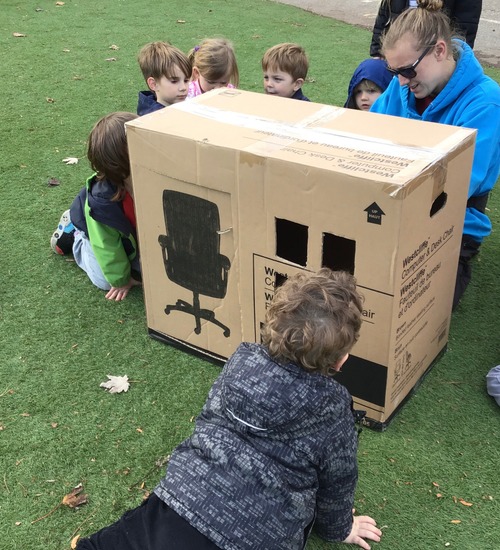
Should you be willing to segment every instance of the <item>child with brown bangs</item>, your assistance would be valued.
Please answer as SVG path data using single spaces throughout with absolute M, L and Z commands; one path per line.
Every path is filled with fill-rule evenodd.
M 188 87 L 192 69 L 190 60 L 182 51 L 167 42 L 156 41 L 146 44 L 139 53 L 138 61 L 149 90 L 139 92 L 137 112 L 140 116 L 159 110 L 165 107 L 186 100 Z
M 304 549 L 312 529 L 327 541 L 342 541 L 369 550 L 368 540 L 379 541 L 382 534 L 370 516 L 353 516 L 354 493 L 357 480 L 357 437 L 350 393 L 332 377 L 341 368 L 358 337 L 361 325 L 362 300 L 356 289 L 354 277 L 344 272 L 333 272 L 325 268 L 316 273 L 302 273 L 287 280 L 277 290 L 267 314 L 262 336 L 263 344 L 242 343 L 227 362 L 211 390 L 191 436 L 177 447 L 171 455 L 165 476 L 148 499 L 139 507 L 126 513 L 118 522 L 79 542 L 77 550 L 205 550 Z
M 125 112 L 116 112 L 105 116 L 96 123 L 89 136 L 87 156 L 94 172 L 73 202 L 70 209 L 63 213 L 58 226 L 51 239 L 51 246 L 54 252 L 63 255 L 73 254 L 76 264 L 85 271 L 93 284 L 106 292 L 105 297 L 110 300 L 119 301 L 125 299 L 132 287 L 140 284 L 141 279 L 132 186 L 125 126 L 126 122 L 136 119 L 137 115 Z
M 236 88 L 239 83 L 239 71 L 233 46 L 231 42 L 224 38 L 209 38 L 204 40 L 190 51 L 188 55 L 192 66 L 192 78 L 189 84 L 188 94 L 188 98 L 195 97 L 213 89 L 224 87 L 231 88 Z
M 264 74 L 264 89 L 266 94 L 306 101 L 310 101 L 302 92 L 302 87 L 305 81 L 307 75 L 309 64 L 304 48 L 297 44 L 291 43 L 283 43 L 274 46 L 267 50 L 262 59 L 261 63 Z

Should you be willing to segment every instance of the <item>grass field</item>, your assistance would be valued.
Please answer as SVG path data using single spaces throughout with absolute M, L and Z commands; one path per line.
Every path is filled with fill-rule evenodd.
M 0 548 L 7 550 L 66 550 L 75 535 L 87 535 L 117 519 L 124 510 L 136 506 L 163 474 L 165 466 L 157 466 L 192 429 L 193 423 L 220 368 L 148 338 L 142 292 L 136 288 L 123 303 L 109 303 L 74 264 L 52 253 L 48 242 L 62 211 L 67 208 L 91 171 L 85 158 L 85 141 L 94 122 L 109 111 L 135 111 L 138 91 L 145 88 L 135 57 L 143 43 L 166 39 L 186 51 L 207 36 L 226 36 L 235 43 L 243 89 L 262 91 L 260 57 L 269 46 L 284 41 L 301 42 L 310 56 L 310 74 L 303 91 L 314 101 L 342 106 L 353 69 L 368 53 L 370 32 L 266 0 L 209 0 L 141 2 L 122 0 L 36 1 L 2 0 L 0 26 L 1 65 L 0 246 L 1 269 L 0 302 Z M 356 501 L 357 512 L 374 516 L 385 533 L 382 542 L 374 547 L 388 550 L 453 548 L 463 550 L 495 550 L 500 539 L 499 516 L 500 411 L 485 389 L 485 373 L 500 361 L 498 280 L 500 276 L 500 197 L 497 189 L 492 195 L 488 207 L 494 228 L 474 266 L 473 281 L 452 319 L 449 349 L 384 434 L 363 430 L 359 452 L 360 477 Z M 127 394 L 111 395 L 98 386 L 108 374 L 129 376 L 133 383 Z M 62 505 L 50 513 L 76 484 L 82 483 L 89 503 L 76 510 Z M 313 537 L 307 547 L 314 550 L 339 547 Z M 82 159 L 75 166 L 62 163 L 68 156 Z M 489 75 L 500 82 L 500 70 L 487 69 Z M 49 187 L 48 179 L 57 178 L 61 185 Z

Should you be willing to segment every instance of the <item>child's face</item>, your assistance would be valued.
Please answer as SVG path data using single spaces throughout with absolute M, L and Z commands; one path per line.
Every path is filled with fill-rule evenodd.
M 357 86 L 354 90 L 353 94 L 356 106 L 360 110 L 369 111 L 372 105 L 375 101 L 381 94 L 381 90 L 378 86 L 364 83 Z
M 213 89 L 227 87 L 230 79 L 229 75 L 224 75 L 224 77 L 220 79 L 216 80 L 210 80 L 205 78 L 199 71 L 197 67 L 193 67 L 193 80 L 198 80 L 200 87 L 203 92 L 207 92 Z
M 186 76 L 176 64 L 172 69 L 172 73 L 169 77 L 163 76 L 158 80 L 151 77 L 148 79 L 148 83 L 150 90 L 155 92 L 157 102 L 165 106 L 168 106 L 185 100 L 187 96 L 189 77 Z
M 268 69 L 264 74 L 264 84 L 265 94 L 274 95 L 281 97 L 291 98 L 298 89 L 303 85 L 304 79 L 300 78 L 296 80 L 288 73 L 272 68 L 268 67 Z

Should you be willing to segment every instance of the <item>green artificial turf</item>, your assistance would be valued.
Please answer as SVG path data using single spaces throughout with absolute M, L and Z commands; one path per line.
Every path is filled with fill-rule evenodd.
M 157 466 L 190 431 L 219 367 L 148 338 L 142 293 L 136 288 L 123 303 L 109 303 L 73 263 L 53 254 L 48 246 L 51 232 L 90 172 L 85 156 L 85 142 L 94 121 L 111 111 L 136 109 L 137 92 L 145 87 L 135 58 L 144 42 L 167 39 L 186 51 L 207 36 L 224 35 L 234 41 L 244 90 L 262 91 L 260 59 L 267 47 L 286 40 L 302 43 L 310 57 L 310 78 L 303 91 L 314 101 L 342 106 L 352 71 L 368 52 L 370 32 L 291 7 L 262 0 L 208 0 L 140 2 L 129 0 L 67 0 L 59 7 L 54 0 L 2 0 L 0 22 L 1 150 L 0 159 L 1 257 L 0 436 L 0 549 L 69 549 L 72 536 L 91 533 L 117 519 L 125 509 L 139 505 L 145 491 L 153 489 L 165 469 Z M 357 512 L 374 516 L 385 533 L 379 549 L 498 549 L 500 433 L 500 411 L 485 389 L 485 373 L 500 361 L 498 305 L 500 201 L 497 189 L 488 205 L 495 230 L 483 245 L 471 286 L 453 317 L 448 350 L 384 434 L 363 430 L 359 452 L 360 478 L 356 502 Z M 133 384 L 127 394 L 111 395 L 98 386 L 109 375 L 128 375 Z M 89 502 L 76 510 L 63 506 L 48 514 L 77 483 L 82 483 Z M 314 537 L 307 547 L 313 549 L 339 548 Z M 78 165 L 63 164 L 65 157 L 80 157 Z M 500 70 L 488 69 L 488 73 L 499 82 Z M 57 178 L 61 185 L 48 187 L 48 178 Z

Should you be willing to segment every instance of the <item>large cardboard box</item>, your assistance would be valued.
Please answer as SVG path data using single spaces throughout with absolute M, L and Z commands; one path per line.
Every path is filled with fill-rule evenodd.
M 226 359 L 242 341 L 260 341 L 260 328 L 275 288 L 286 277 L 300 270 L 314 271 L 323 266 L 353 272 L 365 299 L 364 321 L 359 340 L 338 379 L 348 387 L 358 408 L 366 409 L 370 425 L 383 428 L 447 344 L 451 308 L 475 137 L 473 130 L 402 119 L 223 88 L 132 121 L 127 126 L 141 254 L 148 329 L 153 336 L 218 359 Z

